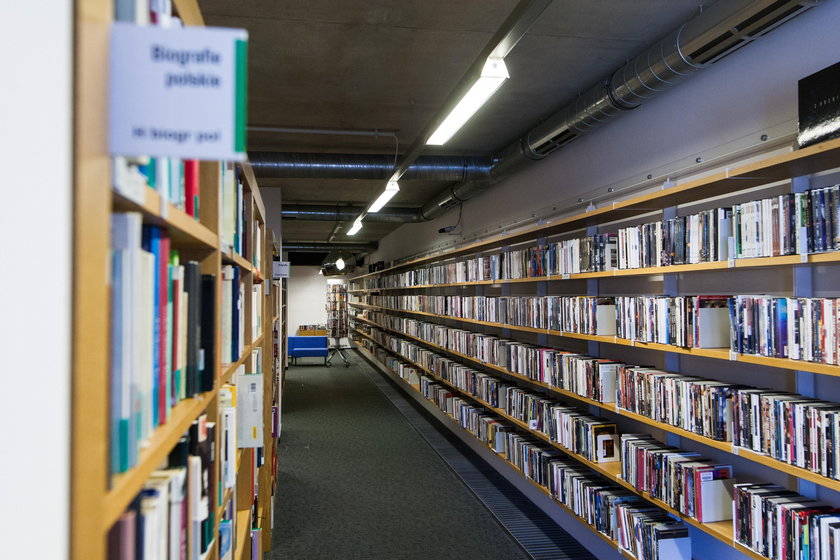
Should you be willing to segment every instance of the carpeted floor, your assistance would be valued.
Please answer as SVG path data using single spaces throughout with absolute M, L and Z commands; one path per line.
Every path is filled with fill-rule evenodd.
M 352 367 L 293 366 L 287 371 L 283 415 L 283 429 L 279 450 L 279 469 L 272 551 L 265 556 L 269 560 L 356 559 L 420 560 L 523 559 L 529 557 L 364 374 L 361 368 L 371 367 L 356 355 L 351 353 Z

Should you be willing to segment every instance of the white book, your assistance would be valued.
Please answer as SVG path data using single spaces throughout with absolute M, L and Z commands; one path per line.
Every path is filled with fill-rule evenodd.
M 236 378 L 237 404 L 237 444 L 239 448 L 254 448 L 263 446 L 263 374 L 243 374 L 237 373 Z
M 233 287 L 234 273 L 232 265 L 224 265 L 222 268 L 222 284 L 221 288 L 222 292 L 221 323 L 221 347 L 220 358 L 222 364 L 228 364 L 232 362 L 232 323 Z

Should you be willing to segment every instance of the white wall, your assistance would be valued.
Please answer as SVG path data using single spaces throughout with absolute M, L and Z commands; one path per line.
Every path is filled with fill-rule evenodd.
M 4 358 L 3 389 L 5 396 L 0 411 L 0 504 L 0 531 L 4 558 L 41 558 L 55 560 L 69 557 L 70 387 L 72 140 L 72 3 L 61 0 L 46 0 L 39 2 L 0 2 L 0 48 L 4 78 L 0 87 L 0 161 L 15 180 L 0 187 L 5 198 L 0 226 L 0 257 L 4 272 L 0 277 L 0 349 Z
M 291 266 L 287 292 L 288 304 L 288 311 L 287 334 L 293 336 L 297 334 L 298 327 L 303 324 L 326 324 L 327 319 L 326 310 L 326 294 L 327 278 L 318 273 L 320 266 Z
M 749 136 L 756 144 L 762 132 L 770 132 L 771 139 L 783 133 L 795 131 L 797 111 L 797 80 L 840 60 L 840 35 L 836 31 L 840 15 L 840 1 L 829 0 L 750 45 L 697 74 L 634 111 L 626 113 L 600 129 L 580 138 L 543 160 L 527 167 L 463 205 L 463 231 L 468 235 L 474 232 L 494 231 L 514 218 L 527 218 L 540 209 L 560 201 L 559 210 L 576 213 L 584 209 L 580 205 L 568 203 L 595 191 L 603 196 L 608 186 L 620 186 L 622 179 L 633 176 L 642 178 L 657 168 L 685 157 L 709 156 L 722 144 Z M 457 208 L 429 223 L 404 225 L 381 241 L 379 250 L 370 260 L 390 260 L 460 241 L 458 237 L 438 234 L 438 229 L 457 221 Z

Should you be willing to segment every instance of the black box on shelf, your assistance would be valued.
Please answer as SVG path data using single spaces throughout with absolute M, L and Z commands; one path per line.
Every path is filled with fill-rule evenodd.
M 798 144 L 801 148 L 827 140 L 840 137 L 840 62 L 804 78 L 799 81 L 799 123 Z

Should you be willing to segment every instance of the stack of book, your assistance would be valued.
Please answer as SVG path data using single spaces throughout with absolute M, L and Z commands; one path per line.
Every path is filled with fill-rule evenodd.
M 172 249 L 166 229 L 143 224 L 140 213 L 112 213 L 111 235 L 112 245 L 111 257 L 112 293 L 111 320 L 111 473 L 122 472 L 136 464 L 139 448 L 157 427 L 167 421 L 171 408 L 180 401 L 213 388 L 215 375 L 213 358 L 215 345 L 211 332 L 203 333 L 199 326 L 205 321 L 214 321 L 215 305 L 215 275 L 200 275 L 199 264 L 193 260 L 182 264 L 177 250 Z

